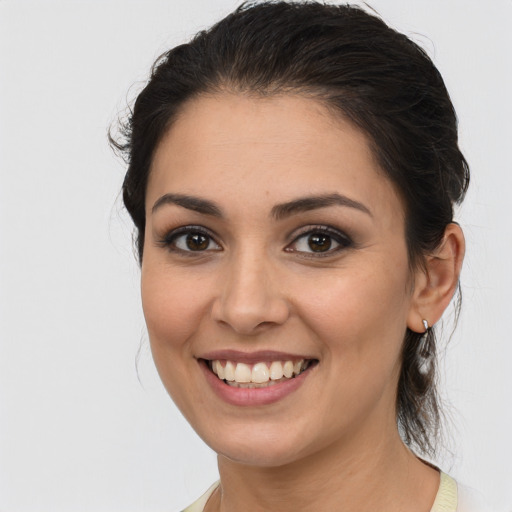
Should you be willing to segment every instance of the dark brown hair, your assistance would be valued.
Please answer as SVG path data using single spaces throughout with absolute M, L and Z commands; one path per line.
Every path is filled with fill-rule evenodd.
M 123 140 L 111 143 L 126 156 L 128 168 L 123 185 L 123 200 L 136 226 L 136 241 L 140 262 L 143 258 L 145 222 L 145 194 L 152 158 L 159 141 L 172 124 L 185 102 L 201 94 L 225 91 L 263 95 L 287 93 L 302 94 L 316 99 L 352 122 L 367 135 L 378 163 L 400 193 L 406 209 L 406 238 L 411 268 L 421 265 L 424 257 L 441 243 L 446 226 L 453 220 L 453 204 L 462 201 L 469 182 L 468 166 L 458 147 L 457 120 L 451 101 L 440 74 L 425 52 L 404 35 L 390 28 L 380 19 L 355 6 L 343 5 L 326 5 L 315 2 L 264 2 L 246 3 L 208 30 L 199 33 L 190 42 L 171 49 L 154 63 L 149 81 L 137 98 L 131 115 L 123 127 Z M 397 421 L 404 441 L 425 454 L 433 454 L 439 429 L 439 408 L 435 382 L 436 342 L 433 328 L 424 335 L 407 330 L 404 337 L 402 367 L 397 393 Z

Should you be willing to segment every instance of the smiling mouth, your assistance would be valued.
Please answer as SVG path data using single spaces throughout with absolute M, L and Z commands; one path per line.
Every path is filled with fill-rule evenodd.
M 246 388 L 252 389 L 269 387 L 295 378 L 317 363 L 318 361 L 314 359 L 301 359 L 296 361 L 290 360 L 266 362 L 259 362 L 255 364 L 249 364 L 227 360 L 206 360 L 208 368 L 221 380 L 231 387 Z

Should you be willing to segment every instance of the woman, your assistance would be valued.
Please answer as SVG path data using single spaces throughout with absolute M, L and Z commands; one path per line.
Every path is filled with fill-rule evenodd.
M 135 223 L 142 274 L 142 301 L 154 359 L 165 388 L 196 431 L 218 455 L 220 481 L 187 511 L 333 510 L 356 511 L 466 511 L 455 481 L 421 458 L 434 456 L 439 428 L 439 408 L 435 387 L 435 337 L 433 328 L 456 292 L 464 251 L 463 232 L 453 220 L 453 204 L 462 201 L 469 179 L 468 166 L 458 147 L 456 117 L 441 76 L 425 53 L 408 39 L 357 7 L 277 2 L 244 6 L 189 43 L 170 50 L 155 65 L 150 81 L 138 97 L 126 130 L 126 144 L 117 144 L 127 155 L 129 166 L 123 187 L 124 202 Z

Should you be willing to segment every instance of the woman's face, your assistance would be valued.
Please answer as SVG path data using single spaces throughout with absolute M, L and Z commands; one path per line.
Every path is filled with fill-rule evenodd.
M 413 279 L 408 264 L 402 203 L 394 188 L 373 159 L 366 137 L 350 123 L 332 115 L 316 100 L 289 95 L 260 98 L 225 93 L 191 100 L 156 149 L 146 196 L 147 221 L 142 269 L 142 299 L 154 360 L 165 387 L 192 426 L 215 451 L 238 462 L 265 466 L 280 465 L 360 441 L 369 444 L 385 432 L 396 431 L 395 404 L 402 342 L 412 310 Z

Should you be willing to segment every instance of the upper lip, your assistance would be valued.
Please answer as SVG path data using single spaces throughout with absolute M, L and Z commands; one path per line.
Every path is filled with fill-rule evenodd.
M 213 360 L 226 360 L 240 362 L 248 364 L 254 364 L 263 361 L 285 361 L 289 360 L 296 361 L 303 359 L 308 360 L 317 359 L 313 357 L 301 354 L 293 354 L 269 350 L 263 350 L 251 352 L 247 352 L 236 350 L 216 350 L 201 355 L 197 357 L 198 359 Z

